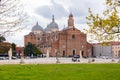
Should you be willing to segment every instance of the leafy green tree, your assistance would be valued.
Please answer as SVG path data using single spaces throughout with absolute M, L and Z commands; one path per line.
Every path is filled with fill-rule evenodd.
M 34 53 L 33 48 L 33 44 L 32 43 L 28 43 L 28 45 L 26 45 L 24 51 L 26 56 L 32 56 L 30 55 Z
M 86 17 L 88 26 L 89 26 L 89 30 L 86 30 L 87 32 L 92 34 L 96 36 L 95 37 L 94 39 L 100 42 L 112 41 L 116 39 L 116 37 L 118 38 L 120 34 L 120 1 L 118 0 L 106 0 L 106 10 L 103 11 L 102 16 L 101 16 L 98 14 L 93 14 L 90 8 L 88 9 L 89 15 Z
M 12 48 L 12 52 L 13 56 L 16 56 L 16 44 L 14 43 L 11 44 Z
M 34 45 L 35 51 L 35 53 L 39 55 L 43 53 Z
M 37 54 L 41 54 L 41 51 L 33 44 L 29 42 L 27 46 L 26 44 L 24 51 L 26 56 L 37 56 Z

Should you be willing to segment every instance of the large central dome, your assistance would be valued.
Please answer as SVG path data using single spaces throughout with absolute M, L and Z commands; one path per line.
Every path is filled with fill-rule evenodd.
M 57 22 L 56 24 L 53 20 L 49 25 L 50 28 L 58 28 Z
M 43 29 L 38 23 L 38 21 L 34 27 L 33 25 L 32 32 L 37 31 L 43 31 Z
M 58 26 L 54 19 L 54 17 L 53 15 L 52 22 L 49 24 L 48 24 L 46 29 L 44 30 L 47 32 L 54 32 L 59 30 Z

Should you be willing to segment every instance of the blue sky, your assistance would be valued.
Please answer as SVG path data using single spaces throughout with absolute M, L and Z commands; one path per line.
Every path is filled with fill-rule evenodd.
M 24 35 L 28 34 L 31 30 L 32 28 L 36 23 L 38 20 L 40 27 L 41 25 L 44 29 L 51 21 L 52 15 L 56 16 L 55 17 L 55 20 L 61 30 L 64 26 L 64 24 L 67 28 L 67 23 L 68 17 L 71 11 L 73 13 L 75 22 L 75 27 L 80 29 L 82 32 L 84 28 L 88 28 L 88 26 L 86 24 L 86 20 L 85 18 L 88 14 L 88 8 L 92 8 L 91 9 L 95 14 L 99 13 L 103 13 L 102 12 L 105 8 L 105 0 L 21 0 L 24 6 L 24 11 L 28 14 L 29 18 L 28 19 L 29 21 L 25 24 L 25 28 L 23 30 L 16 32 L 14 32 L 15 34 L 11 36 L 7 37 L 7 41 L 16 43 L 19 46 L 23 46 L 24 44 Z

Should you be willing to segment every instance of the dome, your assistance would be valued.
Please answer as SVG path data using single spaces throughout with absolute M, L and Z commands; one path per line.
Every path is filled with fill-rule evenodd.
M 48 23 L 46 30 L 45 28 L 46 33 L 48 31 L 56 31 L 60 28 L 58 28 L 58 24 L 54 21 L 54 17 L 53 15 L 52 21 L 49 25 Z
M 38 23 L 38 21 L 34 27 L 33 25 L 32 31 L 43 31 L 43 29 Z
M 49 25 L 50 28 L 58 28 L 58 27 L 57 23 L 53 22 L 52 21 Z

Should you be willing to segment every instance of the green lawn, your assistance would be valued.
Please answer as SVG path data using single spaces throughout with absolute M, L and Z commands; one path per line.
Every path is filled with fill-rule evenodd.
M 38 64 L 36 65 L 0 65 L 0 80 L 120 80 L 120 64 Z

